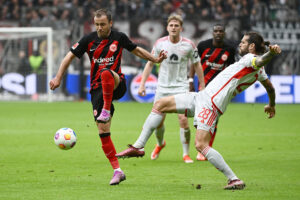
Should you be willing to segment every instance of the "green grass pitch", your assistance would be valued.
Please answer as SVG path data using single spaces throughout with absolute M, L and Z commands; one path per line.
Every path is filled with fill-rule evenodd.
M 277 114 L 274 119 L 268 119 L 263 111 L 263 104 L 230 104 L 225 114 L 220 118 L 218 130 L 214 145 L 237 175 L 246 182 L 247 187 L 241 191 L 225 191 L 226 178 L 209 163 L 196 161 L 192 164 L 185 164 L 182 160 L 182 149 L 179 137 L 179 126 L 176 114 L 168 114 L 165 124 L 166 130 L 165 137 L 167 145 L 157 161 L 151 161 L 150 155 L 156 141 L 152 135 L 145 148 L 146 153 L 145 157 L 120 160 L 121 167 L 126 174 L 127 180 L 116 186 L 108 185 L 112 175 L 112 169 L 101 148 L 101 143 L 93 119 L 91 106 L 90 102 L 72 102 L 50 103 L 24 102 L 0 102 L 0 199 L 47 199 L 77 199 L 88 200 L 97 199 L 142 200 L 209 199 L 300 199 L 300 105 L 277 105 Z M 134 143 L 138 137 L 144 121 L 151 110 L 151 104 L 128 103 L 115 103 L 116 110 L 111 129 L 112 137 L 118 152 L 125 149 L 127 144 Z M 64 151 L 55 146 L 53 138 L 56 130 L 62 127 L 70 127 L 76 132 L 78 140 L 74 148 L 68 151 Z M 193 144 L 194 134 L 192 134 L 192 140 L 190 149 L 192 159 L 196 158 L 196 151 Z M 195 189 L 196 184 L 201 184 L 201 189 Z M 194 129 L 190 123 L 191 128 L 194 133 Z

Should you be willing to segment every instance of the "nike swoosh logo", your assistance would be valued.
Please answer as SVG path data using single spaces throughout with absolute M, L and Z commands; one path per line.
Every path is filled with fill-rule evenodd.
M 98 48 L 93 48 L 95 49 L 90 49 L 90 51 L 94 51 Z
M 210 57 L 212 55 L 205 55 L 205 57 Z

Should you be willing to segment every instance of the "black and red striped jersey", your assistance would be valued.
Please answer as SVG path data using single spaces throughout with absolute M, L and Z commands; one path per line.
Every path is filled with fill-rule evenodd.
M 205 85 L 209 84 L 221 71 L 231 64 L 235 62 L 234 56 L 235 58 L 235 47 L 227 42 L 225 40 L 222 48 L 218 48 L 213 46 L 213 39 L 209 39 L 199 43 L 197 47 L 198 48 L 198 52 L 200 57 L 204 75 Z
M 103 39 L 97 36 L 97 32 L 93 32 L 83 37 L 69 49 L 73 54 L 79 58 L 86 52 L 89 57 L 91 65 L 90 78 L 90 83 L 91 89 L 95 89 L 99 87 L 101 83 L 100 72 L 103 68 L 107 68 L 114 71 L 119 74 L 121 78 L 124 78 L 124 74 L 122 74 L 121 67 L 121 60 L 123 47 L 129 51 L 133 50 L 138 46 L 132 42 L 124 33 L 112 30 L 108 38 Z

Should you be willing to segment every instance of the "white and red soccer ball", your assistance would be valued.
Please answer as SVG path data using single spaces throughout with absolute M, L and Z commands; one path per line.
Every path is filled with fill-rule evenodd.
M 77 139 L 75 132 L 70 128 L 60 128 L 56 133 L 54 137 L 54 141 L 57 146 L 61 149 L 66 150 L 73 148 L 75 146 Z

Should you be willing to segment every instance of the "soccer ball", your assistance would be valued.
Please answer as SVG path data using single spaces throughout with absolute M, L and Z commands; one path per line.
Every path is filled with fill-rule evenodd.
M 61 149 L 66 150 L 73 148 L 75 145 L 77 140 L 75 132 L 70 128 L 60 128 L 56 133 L 54 137 L 54 141 L 57 146 Z

